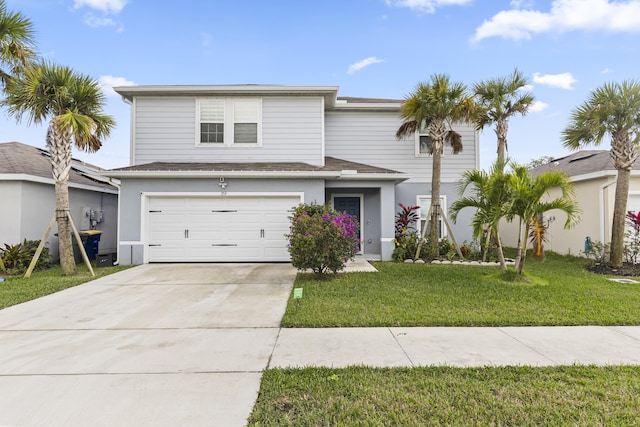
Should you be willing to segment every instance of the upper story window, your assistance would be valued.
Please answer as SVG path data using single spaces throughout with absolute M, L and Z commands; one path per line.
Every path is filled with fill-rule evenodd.
M 425 157 L 431 155 L 432 144 L 432 140 L 428 133 L 427 129 L 416 132 L 415 141 L 415 157 Z
M 250 145 L 257 146 L 261 145 L 261 99 L 256 99 L 215 97 L 217 98 L 197 98 L 198 128 L 196 144 L 200 146 L 245 146 Z

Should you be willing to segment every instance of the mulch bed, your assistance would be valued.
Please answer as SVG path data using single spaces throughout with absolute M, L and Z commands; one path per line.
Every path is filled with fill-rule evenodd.
M 615 268 L 605 263 L 597 263 L 586 267 L 588 270 L 595 273 L 606 275 L 621 276 L 640 276 L 640 264 L 623 263 L 622 267 Z

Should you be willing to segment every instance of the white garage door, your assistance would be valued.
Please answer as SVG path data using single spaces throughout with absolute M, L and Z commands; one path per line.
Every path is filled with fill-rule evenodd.
M 220 197 L 150 197 L 148 213 L 148 262 L 225 262 L 248 261 L 286 261 L 290 259 L 285 236 L 289 231 L 290 219 L 293 209 L 300 201 L 299 197 L 285 196 L 262 197 L 244 196 L 224 196 Z

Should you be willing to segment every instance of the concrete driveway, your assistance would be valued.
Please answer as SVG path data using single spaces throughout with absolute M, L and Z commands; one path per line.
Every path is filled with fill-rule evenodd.
M 256 398 L 262 370 L 266 367 L 277 340 L 281 320 L 296 272 L 289 264 L 164 264 L 140 266 L 70 289 L 0 311 L 0 426 L 243 426 Z

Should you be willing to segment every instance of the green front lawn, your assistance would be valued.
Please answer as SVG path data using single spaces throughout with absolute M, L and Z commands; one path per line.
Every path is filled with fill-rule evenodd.
M 451 265 L 411 264 L 384 262 L 373 263 L 379 273 L 345 273 L 326 281 L 316 281 L 311 274 L 299 274 L 294 285 L 304 289 L 302 299 L 290 299 L 282 324 L 285 327 L 342 327 L 403 326 L 511 326 L 534 325 L 640 325 L 640 284 L 621 284 L 610 281 L 604 276 L 584 270 L 586 259 L 549 253 L 545 262 L 528 257 L 525 267 L 528 282 L 504 280 L 498 267 Z
M 421 426 L 427 425 L 466 426 L 625 426 L 640 425 L 640 367 L 565 366 L 544 368 L 518 367 L 455 368 L 441 367 L 379 369 L 363 367 L 353 367 L 345 369 L 317 368 L 295 369 L 271 369 L 264 372 L 258 399 L 248 422 L 249 426 Z
M 94 267 L 95 277 L 92 277 L 84 265 L 78 265 L 78 274 L 71 276 L 61 276 L 61 272 L 60 267 L 34 272 L 30 278 L 26 279 L 22 276 L 0 276 L 5 278 L 5 282 L 0 282 L 0 309 L 37 298 L 71 287 L 129 268 L 131 266 L 118 266 L 99 268 Z

